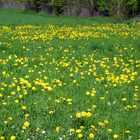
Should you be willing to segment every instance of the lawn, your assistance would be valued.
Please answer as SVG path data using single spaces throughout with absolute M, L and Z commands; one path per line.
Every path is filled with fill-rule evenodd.
M 0 97 L 0 139 L 3 140 L 51 140 L 75 140 L 80 139 L 111 140 L 115 139 L 122 140 L 140 140 L 140 78 L 140 23 L 115 23 L 108 23 L 107 18 L 97 17 L 99 18 L 76 19 L 68 17 L 59 17 L 17 10 L 8 10 L 0 9 Z

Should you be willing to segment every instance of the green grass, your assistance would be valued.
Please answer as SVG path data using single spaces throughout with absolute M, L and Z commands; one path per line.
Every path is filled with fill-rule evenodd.
M 14 139 L 14 135 L 18 140 L 26 139 L 32 139 L 39 140 L 48 139 L 52 140 L 67 139 L 75 140 L 80 139 L 92 139 L 93 135 L 95 140 L 111 140 L 116 139 L 121 140 L 140 139 L 140 112 L 139 90 L 140 84 L 139 82 L 140 78 L 140 37 L 140 24 L 117 24 L 107 23 L 107 20 L 103 18 L 79 19 L 74 19 L 66 17 L 58 17 L 46 15 L 40 15 L 34 12 L 30 13 L 18 10 L 8 10 L 0 9 L 0 85 L 0 118 L 0 139 Z
M 11 26 L 20 25 L 49 25 L 47 24 L 59 25 L 61 26 L 65 24 L 70 26 L 74 26 L 78 24 L 87 25 L 91 25 L 93 23 L 97 23 L 98 20 L 98 23 L 107 23 L 107 18 L 100 17 L 100 18 L 94 20 L 94 18 L 88 19 L 74 19 L 71 17 L 66 17 L 62 16 L 58 17 L 54 15 L 42 14 L 36 13 L 38 12 L 28 11 L 19 10 L 5 9 L 0 9 L 1 15 L 0 25 L 4 25 L 8 26 L 13 25 Z M 78 18 L 77 16 L 76 18 Z

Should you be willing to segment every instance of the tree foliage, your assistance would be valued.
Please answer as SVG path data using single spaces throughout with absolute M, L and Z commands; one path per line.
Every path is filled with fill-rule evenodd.
M 109 16 L 118 17 L 122 17 L 127 18 L 129 14 L 140 14 L 140 0 L 16 0 L 18 1 L 26 6 L 30 5 L 38 12 L 40 11 L 42 6 L 47 5 L 52 6 L 53 8 L 54 13 L 58 15 L 63 13 L 65 7 L 75 7 L 80 10 L 80 8 L 84 6 L 85 7 L 89 8 L 91 12 L 91 15 L 93 15 L 94 11 L 94 9 L 96 9 L 102 12 L 106 12 Z M 0 0 L 0 4 L 3 2 L 7 1 L 5 0 Z

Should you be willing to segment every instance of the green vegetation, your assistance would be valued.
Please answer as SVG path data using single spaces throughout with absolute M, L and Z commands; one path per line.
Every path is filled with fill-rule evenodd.
M 83 6 L 87 7 L 89 8 L 91 13 L 90 12 L 91 16 L 94 9 L 95 8 L 102 12 L 106 12 L 107 13 L 111 16 L 116 17 L 123 17 L 128 18 L 129 13 L 130 14 L 135 15 L 135 14 L 139 14 L 140 11 L 139 10 L 140 7 L 139 0 L 81 0 L 47 0 L 19 0 L 19 2 L 26 5 L 30 4 L 36 8 L 36 11 L 40 11 L 41 6 L 48 5 L 53 7 L 54 13 L 59 14 L 63 13 L 64 8 L 67 7 L 75 7 L 79 8 Z
M 17 1 L 21 4 L 25 5 L 25 10 L 28 10 L 28 7 L 32 7 L 35 11 L 40 12 L 41 8 L 45 6 L 48 6 L 53 8 L 53 13 L 57 14 L 55 15 L 63 14 L 65 8 L 75 9 L 79 14 L 82 7 L 86 7 L 89 10 L 90 14 L 88 15 L 93 16 L 94 16 L 96 10 L 100 11 L 103 15 L 103 13 L 109 16 L 111 16 L 119 20 L 126 19 L 133 17 L 139 14 L 140 14 L 140 4 L 139 0 L 81 0 L 83 1 L 79 0 L 15 0 Z M 2 4 L 2 3 L 7 2 L 11 5 L 12 1 L 2 0 L 0 0 L 0 8 Z
M 23 11 L 16 11 L 14 12 L 0 9 L 0 80 L 0 113 L 1 117 L 0 122 L 0 139 L 8 139 L 12 140 L 27 139 L 43 140 L 47 139 L 54 140 L 68 139 L 75 140 L 80 139 L 111 140 L 115 139 L 122 140 L 140 140 L 140 123 L 140 91 L 140 46 L 140 23 L 118 24 L 108 23 L 106 18 L 101 18 L 94 20 L 97 18 L 85 19 L 75 19 L 52 17 L 35 13 L 28 14 Z

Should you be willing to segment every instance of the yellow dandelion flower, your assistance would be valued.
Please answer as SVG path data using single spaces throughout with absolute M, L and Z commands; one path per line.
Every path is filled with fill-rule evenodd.
M 73 83 L 76 83 L 76 80 L 73 80 Z
M 81 115 L 82 113 L 82 117 L 83 115 L 84 117 L 88 114 L 84 111 L 82 111 Z
M 29 115 L 30 114 L 25 114 L 25 117 L 28 117 Z
M 50 91 L 52 91 L 52 88 L 49 86 L 46 88 Z
M 73 77 L 73 74 L 70 74 L 70 77 Z
M 117 139 L 119 137 L 117 136 L 119 135 L 115 134 L 114 133 L 113 138 Z
M 9 120 L 12 120 L 12 117 L 8 117 Z
M 80 133 L 81 131 L 81 129 L 77 129 L 76 132 L 76 133 Z
M 79 118 L 81 118 L 81 114 L 80 113 L 76 113 L 76 117 Z
M 67 99 L 68 102 L 71 102 L 73 100 L 71 99 Z
M 99 98 L 102 100 L 104 100 L 104 97 Z
M 15 99 L 15 103 L 18 103 L 20 101 L 16 100 Z
M 4 136 L 2 136 L 1 135 L 0 140 L 5 140 Z
M 22 109 L 25 110 L 26 108 L 26 106 L 22 106 Z
M 6 102 L 1 103 L 4 105 L 6 105 Z
M 25 130 L 27 129 L 26 126 L 23 126 L 22 129 Z
M 29 127 L 30 124 L 27 120 L 24 124 L 24 126 Z
M 41 129 L 39 128 L 35 129 L 38 131 Z
M 56 101 L 59 105 L 60 101 L 59 100 L 55 100 L 55 103 Z
M 70 129 L 70 132 L 74 132 L 75 130 L 74 129 Z
M 126 101 L 127 99 L 126 98 L 122 98 L 122 101 Z
M 37 87 L 32 87 L 32 91 L 33 89 L 35 92 L 36 88 Z
M 131 132 L 128 130 L 126 130 L 125 133 L 128 134 Z
M 50 111 L 49 114 L 52 114 L 53 112 L 54 111 Z
M 7 122 L 9 121 L 4 121 L 5 124 L 9 123 Z
M 92 105 L 93 108 L 96 108 L 96 105 Z
M 106 131 L 111 132 L 112 132 L 112 129 L 109 129 Z
M 89 136 L 89 138 L 94 138 L 94 134 L 92 133 L 90 133 Z
M 86 113 L 87 118 L 88 117 L 91 117 L 92 116 L 91 112 L 90 112 Z
M 10 139 L 11 140 L 15 140 L 16 137 L 15 136 L 11 136 Z
M 23 96 L 21 95 L 19 95 L 20 100 Z
M 59 127 L 56 127 L 56 131 L 59 132 Z
M 90 93 L 91 92 L 86 92 L 86 95 L 89 95 Z
M 84 126 L 80 126 L 80 129 L 84 129 L 86 127 Z
M 108 121 L 106 120 L 103 122 L 108 123 Z
M 78 134 L 78 138 L 82 138 L 84 136 L 82 134 Z

